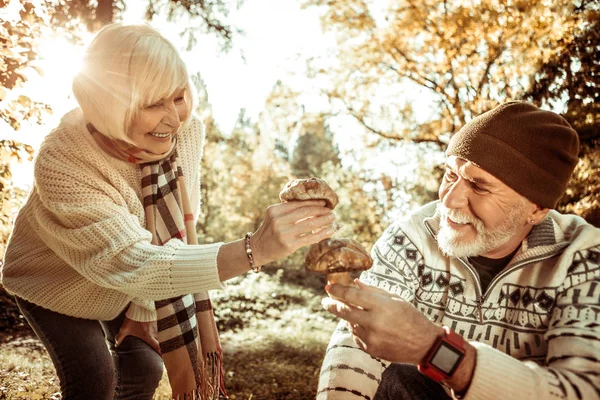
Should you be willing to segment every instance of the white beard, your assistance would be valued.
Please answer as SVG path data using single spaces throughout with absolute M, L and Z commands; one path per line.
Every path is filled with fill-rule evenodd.
M 437 236 L 438 245 L 440 249 L 445 255 L 453 257 L 468 257 L 479 256 L 500 247 L 510 240 L 517 232 L 519 228 L 519 222 L 522 218 L 523 206 L 518 206 L 511 208 L 505 223 L 499 227 L 493 230 L 487 229 L 481 220 L 475 217 L 455 210 L 451 210 L 447 208 L 440 202 L 436 208 L 441 217 L 440 222 L 440 229 Z M 476 230 L 476 235 L 474 239 L 468 242 L 463 239 L 464 233 L 452 229 L 448 224 L 446 218 L 449 216 L 452 221 L 459 223 L 471 223 Z

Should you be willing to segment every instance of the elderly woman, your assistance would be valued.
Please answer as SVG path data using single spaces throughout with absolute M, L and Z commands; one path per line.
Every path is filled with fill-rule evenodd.
M 17 218 L 2 268 L 2 285 L 17 298 L 18 305 L 51 356 L 58 374 L 64 399 L 151 399 L 166 366 L 174 398 L 217 398 L 223 393 L 221 350 L 207 290 L 223 288 L 221 282 L 292 254 L 299 248 L 332 236 L 334 216 L 322 201 L 291 202 L 271 205 L 259 230 L 231 243 L 197 244 L 195 226 L 200 204 L 200 169 L 204 138 L 203 124 L 193 116 L 194 97 L 187 70 L 174 46 L 151 27 L 112 25 L 100 31 L 85 53 L 83 69 L 73 80 L 73 90 L 80 107 L 66 114 L 44 141 L 36 159 L 34 188 Z

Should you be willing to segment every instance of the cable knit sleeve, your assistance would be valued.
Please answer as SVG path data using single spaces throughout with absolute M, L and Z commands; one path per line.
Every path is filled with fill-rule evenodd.
M 157 317 L 155 303 L 153 300 L 146 300 L 137 298 L 133 298 L 126 312 L 126 316 L 130 319 L 136 321 L 143 322 L 156 321 Z
M 138 299 L 135 307 L 147 308 L 143 319 L 148 318 L 152 310 L 148 310 L 148 302 L 211 289 L 222 288 L 218 275 L 216 260 L 221 243 L 206 245 L 186 245 L 180 240 L 171 240 L 163 246 L 151 245 L 151 233 L 142 226 L 143 221 L 130 209 L 137 201 L 122 194 L 129 192 L 118 187 L 118 180 L 103 175 L 93 164 L 86 166 L 76 156 L 47 145 L 40 150 L 35 167 L 35 190 L 39 200 L 34 205 L 29 217 L 38 234 L 49 248 L 82 276 L 99 286 L 121 292 Z

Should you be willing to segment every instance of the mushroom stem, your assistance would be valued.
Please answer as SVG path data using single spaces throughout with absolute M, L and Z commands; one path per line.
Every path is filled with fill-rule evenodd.
M 331 273 L 327 274 L 327 279 L 330 284 L 338 284 L 346 286 L 354 286 L 354 281 L 353 279 L 348 272 L 339 272 L 337 273 Z

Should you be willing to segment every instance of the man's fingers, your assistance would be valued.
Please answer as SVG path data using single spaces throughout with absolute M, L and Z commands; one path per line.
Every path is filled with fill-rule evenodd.
M 360 307 L 366 310 L 372 309 L 377 303 L 373 297 L 375 296 L 379 296 L 379 294 L 373 292 L 367 291 L 351 286 L 347 286 L 332 284 L 334 285 L 327 285 L 325 289 L 331 296 L 342 300 L 347 303 Z
M 353 340 L 358 347 L 364 351 L 367 351 L 367 346 L 365 342 L 358 336 L 355 334 L 353 334 L 352 337 Z
M 360 289 L 369 292 L 379 294 L 384 296 L 397 297 L 395 295 L 375 286 L 369 285 L 360 281 L 357 277 L 354 281 L 354 282 Z
M 364 323 L 366 317 L 365 311 L 351 306 L 340 301 L 328 297 L 321 299 L 321 304 L 325 310 L 347 321 L 352 324 L 359 324 Z
M 354 336 L 358 337 L 363 343 L 367 343 L 365 341 L 367 332 L 365 328 L 362 325 L 358 324 L 350 324 L 350 330 Z

